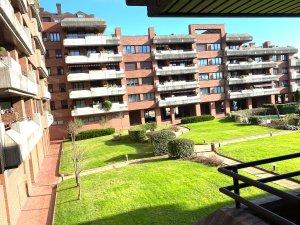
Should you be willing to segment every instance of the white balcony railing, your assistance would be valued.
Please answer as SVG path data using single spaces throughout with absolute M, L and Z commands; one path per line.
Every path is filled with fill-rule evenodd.
M 43 125 L 44 129 L 46 129 L 50 127 L 53 123 L 54 122 L 54 118 L 52 114 L 48 111 L 44 111 L 43 120 Z
M 154 50 L 153 53 L 156 60 L 160 60 L 175 59 L 182 59 L 191 58 L 195 58 L 197 57 L 197 53 L 196 50 Z
M 290 65 L 293 67 L 300 67 L 300 59 L 298 58 L 292 58 L 290 61 Z
M 102 108 L 101 104 L 95 105 L 92 106 L 94 107 L 87 107 L 79 108 L 75 108 L 71 113 L 73 117 L 80 116 L 92 115 L 97 114 L 101 114 L 117 112 L 128 111 L 128 106 L 126 102 L 122 103 L 114 103 L 112 104 L 112 108 L 108 111 Z
M 25 52 L 30 55 L 31 54 L 33 54 L 33 49 L 31 39 L 31 35 L 29 29 L 25 27 L 23 27 L 17 18 L 14 12 L 14 10 L 9 0 L 1 0 L 0 3 L 0 21 L 2 17 L 2 22 L 6 24 L 9 28 L 13 35 L 20 44 Z M 9 37 L 9 34 L 5 34 L 8 35 Z
M 159 103 L 159 107 L 164 107 L 178 105 L 184 105 L 198 103 L 200 102 L 200 97 L 198 96 L 178 96 L 176 97 L 170 97 L 166 98 L 163 100 L 159 100 L 158 105 Z
M 295 91 L 300 90 L 300 84 L 296 83 L 292 83 L 291 86 L 291 91 L 293 92 L 297 92 Z
M 291 79 L 300 79 L 300 72 L 295 71 L 291 73 Z
M 269 62 L 258 62 L 255 61 L 251 62 L 241 62 L 238 64 L 228 64 L 228 69 L 229 71 L 240 70 L 248 70 L 255 69 L 272 68 L 276 68 L 277 66 L 276 62 L 271 61 Z
M 118 37 L 109 36 L 99 35 L 85 35 L 87 36 L 79 37 L 70 36 L 65 39 L 64 40 L 64 46 L 68 47 L 75 46 L 94 46 L 113 45 L 120 45 L 120 38 Z
M 38 24 L 36 19 L 34 18 L 32 18 L 32 34 L 36 41 L 37 41 L 39 48 L 45 55 L 46 51 L 43 41 L 41 32 L 39 32 L 38 28 Z
M 260 75 L 251 75 L 236 77 L 232 77 L 228 78 L 229 85 L 237 84 L 252 83 L 256 83 L 272 81 L 278 81 L 279 79 L 280 78 L 276 75 L 270 75 L 262 74 Z
M 126 94 L 126 90 L 125 86 L 121 86 L 119 87 L 102 87 L 92 88 L 89 90 L 75 90 L 71 91 L 69 95 L 71 99 L 76 99 L 89 98 L 105 96 L 122 95 Z
M 47 86 L 43 84 L 40 84 L 40 97 L 45 100 L 47 100 L 51 99 L 51 94 L 48 90 Z
M 20 64 L 13 59 L 9 57 L 4 57 L 0 59 L 0 88 L 2 89 L 6 89 L 10 92 L 12 92 L 17 91 L 15 92 L 21 95 L 22 95 L 23 92 L 25 95 L 31 94 L 29 95 L 37 95 L 38 93 L 38 86 L 35 80 L 34 81 L 34 77 L 29 74 L 26 76 L 22 75 L 21 67 Z M 31 79 L 28 78 L 31 77 Z
M 196 81 L 174 81 L 172 82 L 166 82 L 162 84 L 157 84 L 156 86 L 158 91 L 164 91 L 181 90 L 190 89 L 194 89 L 198 87 L 198 82 Z
M 240 91 L 230 91 L 228 92 L 230 99 L 245 98 L 251 97 L 262 96 L 270 95 L 279 94 L 279 89 L 277 88 L 264 89 L 262 88 L 258 88 L 256 89 L 248 89 Z
M 91 53 L 86 56 L 81 55 L 77 56 L 67 56 L 65 60 L 67 64 L 80 64 L 97 63 L 116 62 L 118 62 L 122 61 L 122 53 L 114 54 L 116 53 Z
M 122 79 L 125 75 L 124 70 L 116 71 L 118 70 L 91 70 L 87 73 L 70 73 L 67 78 L 69 82 L 87 81 L 98 80 L 120 79 Z
M 47 68 L 46 68 L 44 55 L 42 54 L 40 49 L 36 49 L 36 57 L 37 65 L 38 69 L 44 78 L 47 78 L 49 76 Z
M 157 68 L 156 71 L 156 75 L 159 76 L 175 75 L 188 74 L 194 74 L 198 72 L 198 67 L 196 66 L 165 66 L 167 67 Z

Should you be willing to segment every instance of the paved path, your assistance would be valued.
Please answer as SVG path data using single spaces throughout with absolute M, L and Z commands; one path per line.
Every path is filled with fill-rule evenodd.
M 56 185 L 58 181 L 57 173 L 59 161 L 59 154 L 61 142 L 52 142 L 48 153 L 43 161 L 42 166 L 37 178 L 36 182 L 33 186 L 33 188 L 27 201 L 22 210 L 18 220 L 17 225 L 51 225 L 52 223 L 54 208 L 56 188 Z

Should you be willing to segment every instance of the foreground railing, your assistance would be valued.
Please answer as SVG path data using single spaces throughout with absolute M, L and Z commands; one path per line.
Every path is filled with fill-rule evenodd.
M 276 188 L 266 184 L 266 183 L 289 178 L 295 177 L 300 175 L 300 171 L 296 171 L 284 174 L 279 175 L 275 175 L 270 177 L 254 180 L 238 173 L 238 170 L 250 167 L 271 163 L 292 159 L 298 158 L 300 157 L 300 153 L 296 153 L 294 154 L 286 155 L 278 157 L 270 158 L 236 165 L 224 167 L 219 168 L 218 171 L 224 174 L 233 178 L 233 185 L 231 186 L 220 188 L 220 192 L 234 199 L 235 201 L 236 208 L 240 208 L 242 204 L 246 206 L 255 213 L 261 216 L 274 223 L 284 225 L 297 225 L 288 219 L 281 216 L 269 210 L 261 205 L 256 204 L 240 196 L 240 189 L 248 187 L 255 187 L 275 196 L 276 196 L 291 204 L 297 204 L 300 208 L 300 197 L 280 190 Z M 240 180 L 244 183 L 239 183 Z

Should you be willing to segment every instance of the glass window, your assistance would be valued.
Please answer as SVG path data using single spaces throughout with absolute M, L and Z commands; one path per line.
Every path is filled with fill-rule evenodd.
M 82 82 L 77 82 L 73 83 L 73 90 L 84 90 L 84 83 Z
M 51 67 L 47 67 L 48 74 L 51 75 L 52 75 L 51 71 Z
M 61 103 L 61 108 L 64 109 L 68 109 L 68 104 L 67 100 L 62 100 Z
M 281 82 L 281 86 L 285 87 L 289 87 L 289 84 L 287 80 L 284 80 Z
M 217 87 L 213 87 L 212 90 L 213 93 L 224 93 L 224 87 L 220 86 L 215 86 Z
M 54 101 L 50 101 L 50 108 L 51 110 L 55 110 L 56 109 L 55 106 L 55 102 Z
M 278 75 L 279 74 L 279 70 L 277 68 L 273 68 L 273 73 L 274 75 Z
M 283 61 L 288 61 L 288 56 L 286 55 L 280 55 L 280 60 Z
M 272 55 L 271 60 L 273 61 L 277 61 L 277 56 L 276 55 Z
M 142 79 L 142 84 L 145 85 L 153 85 L 154 82 L 153 77 L 145 77 L 143 78 Z
M 216 72 L 212 74 L 212 78 L 215 79 L 223 79 L 223 73 L 221 72 Z
M 140 95 L 138 94 L 129 94 L 128 97 L 128 101 L 131 102 L 139 102 L 140 100 Z
M 200 88 L 200 93 L 203 95 L 209 95 L 210 93 L 210 89 L 208 88 Z
M 135 62 L 129 62 L 125 63 L 125 70 L 128 71 L 136 70 L 137 68 L 137 63 Z
M 288 74 L 288 68 L 282 68 L 282 74 Z
M 59 42 L 60 40 L 60 33 L 56 32 L 51 32 L 50 34 L 49 32 L 49 37 L 51 42 Z
M 77 109 L 78 108 L 86 107 L 85 100 L 76 100 L 74 101 L 74 105 Z
M 58 58 L 62 58 L 62 53 L 61 49 L 55 49 L 55 56 L 58 60 Z
M 64 71 L 63 67 L 57 67 L 57 75 L 64 75 Z
M 211 64 L 214 65 L 221 65 L 222 63 L 222 58 L 220 57 L 215 57 L 217 58 L 212 58 Z
M 142 46 L 137 46 L 137 53 L 150 53 L 150 46 L 148 45 L 140 45 Z
M 209 80 L 209 74 L 207 73 L 203 73 L 205 74 L 200 74 L 199 77 L 200 80 Z
M 155 96 L 153 92 L 149 92 L 151 93 L 147 93 L 143 94 L 143 100 L 146 101 L 154 100 L 155 98 Z
M 53 84 L 48 84 L 48 89 L 50 93 L 53 93 L 54 92 L 53 88 Z
M 213 51 L 217 51 L 221 50 L 221 44 L 219 43 L 215 43 L 211 45 L 211 50 Z
M 69 55 L 72 56 L 79 56 L 80 55 L 80 51 L 77 49 L 70 49 L 69 51 Z
M 135 48 L 135 46 L 131 45 L 127 45 L 125 46 L 124 46 L 123 50 L 124 54 L 132 54 L 136 53 Z
M 203 59 L 199 59 L 199 66 L 204 66 L 208 65 L 208 59 L 206 58 L 201 58 Z
M 49 50 L 46 50 L 45 58 L 49 58 L 50 57 Z
M 130 78 L 132 79 L 127 79 L 127 86 L 138 86 L 139 85 L 139 81 L 138 78 Z
M 59 87 L 60 92 L 66 92 L 66 84 L 62 83 L 61 84 L 60 82 Z
M 197 44 L 196 47 L 198 52 L 205 51 L 207 51 L 207 44 Z
M 152 67 L 152 63 L 149 61 L 142 61 L 144 62 L 140 62 L 140 68 L 143 69 L 151 69 Z

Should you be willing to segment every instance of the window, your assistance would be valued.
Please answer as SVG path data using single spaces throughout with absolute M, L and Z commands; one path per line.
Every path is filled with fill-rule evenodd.
M 132 79 L 127 79 L 127 86 L 138 86 L 139 85 L 139 81 L 138 78 L 130 78 Z
M 51 71 L 51 67 L 47 67 L 48 74 L 51 75 L 52 75 Z
M 200 91 L 202 95 L 209 95 L 210 93 L 210 89 L 208 88 L 200 88 Z
M 285 87 L 289 87 L 289 84 L 287 80 L 284 80 L 281 82 L 281 86 Z
M 288 61 L 288 56 L 286 55 L 280 55 L 280 60 L 283 61 Z
M 224 87 L 220 86 L 215 86 L 217 87 L 213 87 L 212 90 L 213 93 L 224 93 Z
M 282 68 L 282 74 L 288 74 L 288 68 Z
M 61 49 L 55 49 L 55 56 L 57 59 L 62 58 L 62 53 Z
M 221 49 L 221 44 L 219 43 L 215 43 L 211 45 L 211 50 L 214 51 L 220 51 Z
M 205 44 L 197 44 L 197 46 L 196 47 L 198 52 L 203 51 L 207 51 L 207 45 Z
M 125 70 L 128 71 L 136 70 L 137 68 L 137 63 L 135 62 L 127 62 L 129 63 L 125 63 Z
M 278 75 L 279 74 L 279 70 L 277 68 L 273 68 L 273 73 L 274 75 Z
M 145 85 L 153 85 L 154 82 L 153 77 L 145 77 L 143 78 L 142 79 L 142 84 Z
M 142 46 L 138 46 L 137 51 L 137 53 L 150 53 L 150 46 L 148 45 L 140 45 Z
M 50 101 L 50 106 L 51 110 L 55 110 L 56 109 L 55 106 L 55 102 L 54 101 Z
M 66 92 L 66 84 L 62 83 L 61 84 L 60 82 L 59 87 L 60 92 Z
M 75 82 L 77 83 L 73 83 L 73 90 L 84 90 L 84 83 L 82 82 Z
M 204 66 L 208 65 L 208 59 L 207 58 L 203 58 L 199 60 L 199 66 Z
M 64 71 L 63 67 L 57 67 L 57 75 L 64 75 Z
M 80 55 L 80 51 L 77 49 L 70 49 L 69 51 L 69 55 L 72 56 L 79 56 Z
M 140 100 L 140 95 L 138 94 L 132 94 L 128 95 L 128 101 L 131 102 L 139 102 Z
M 49 50 L 46 50 L 45 58 L 49 58 L 50 57 Z
M 229 49 L 235 50 L 239 50 L 239 45 L 231 45 L 230 44 Z
M 212 58 L 211 64 L 214 65 L 221 65 L 222 63 L 222 58 L 220 57 L 215 57 L 217 58 Z
M 60 40 L 60 33 L 55 32 L 51 32 L 50 34 L 49 32 L 49 37 L 51 42 L 59 42 Z
M 200 80 L 209 80 L 209 74 L 207 73 L 203 73 L 205 74 L 200 74 L 199 77 Z
M 155 96 L 153 92 L 149 93 L 147 93 L 143 94 L 143 100 L 146 101 L 154 100 L 155 98 Z
M 216 72 L 212 74 L 212 78 L 216 80 L 217 79 L 223 79 L 223 73 L 221 72 Z
M 135 54 L 136 53 L 135 48 L 135 46 L 131 45 L 126 45 L 128 46 L 124 46 L 123 50 L 124 54 Z
M 48 84 L 48 89 L 50 93 L 53 93 L 54 92 L 53 88 L 53 84 Z
M 68 105 L 67 100 L 62 100 L 61 103 L 61 109 L 68 109 Z
M 152 63 L 149 61 L 142 61 L 144 62 L 140 62 L 140 68 L 143 69 L 151 69 L 152 67 Z
M 86 107 L 85 100 L 75 100 L 74 102 L 74 106 L 77 108 L 81 108 Z
M 277 56 L 276 55 L 272 55 L 271 60 L 275 62 L 276 60 L 277 62 Z

